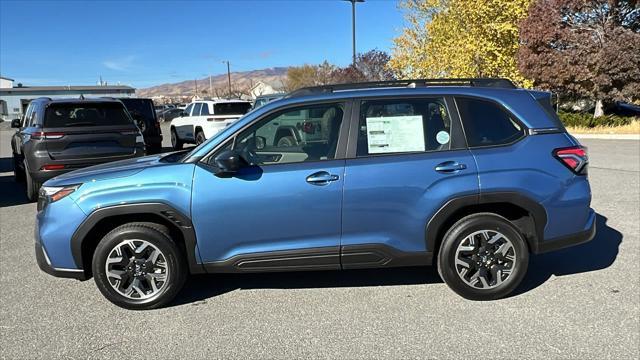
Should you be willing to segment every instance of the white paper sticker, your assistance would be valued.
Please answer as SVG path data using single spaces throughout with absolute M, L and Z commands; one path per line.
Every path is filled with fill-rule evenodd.
M 425 144 L 423 126 L 423 120 L 421 115 L 413 115 L 411 116 L 377 117 L 366 118 L 367 129 L 368 149 L 369 154 L 425 151 Z
M 439 131 L 436 135 L 436 140 L 439 144 L 443 145 L 448 143 L 450 139 L 449 133 L 445 131 Z

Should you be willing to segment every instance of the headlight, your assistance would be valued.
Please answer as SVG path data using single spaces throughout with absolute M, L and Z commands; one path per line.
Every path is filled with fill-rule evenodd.
M 40 188 L 38 206 L 39 211 L 45 204 L 55 202 L 69 195 L 75 191 L 81 185 L 71 185 L 67 186 L 59 187 L 43 186 Z

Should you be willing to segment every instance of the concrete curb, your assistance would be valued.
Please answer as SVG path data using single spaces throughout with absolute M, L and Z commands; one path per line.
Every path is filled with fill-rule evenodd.
M 582 139 L 598 139 L 619 140 L 633 140 L 640 141 L 640 134 L 572 134 L 575 138 Z

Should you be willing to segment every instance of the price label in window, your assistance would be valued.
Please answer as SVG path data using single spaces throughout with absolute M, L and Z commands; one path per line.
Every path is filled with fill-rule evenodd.
M 369 154 L 393 153 L 404 152 L 416 152 L 425 151 L 425 143 L 423 125 L 423 118 L 419 115 L 413 115 L 411 116 L 371 117 L 366 118 L 368 147 Z

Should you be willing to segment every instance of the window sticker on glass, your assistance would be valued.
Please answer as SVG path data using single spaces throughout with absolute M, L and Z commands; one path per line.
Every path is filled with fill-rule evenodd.
M 414 152 L 425 151 L 425 143 L 423 127 L 423 119 L 421 115 L 411 115 L 413 116 L 371 117 L 366 117 L 368 148 L 369 154 L 393 153 L 402 152 Z

